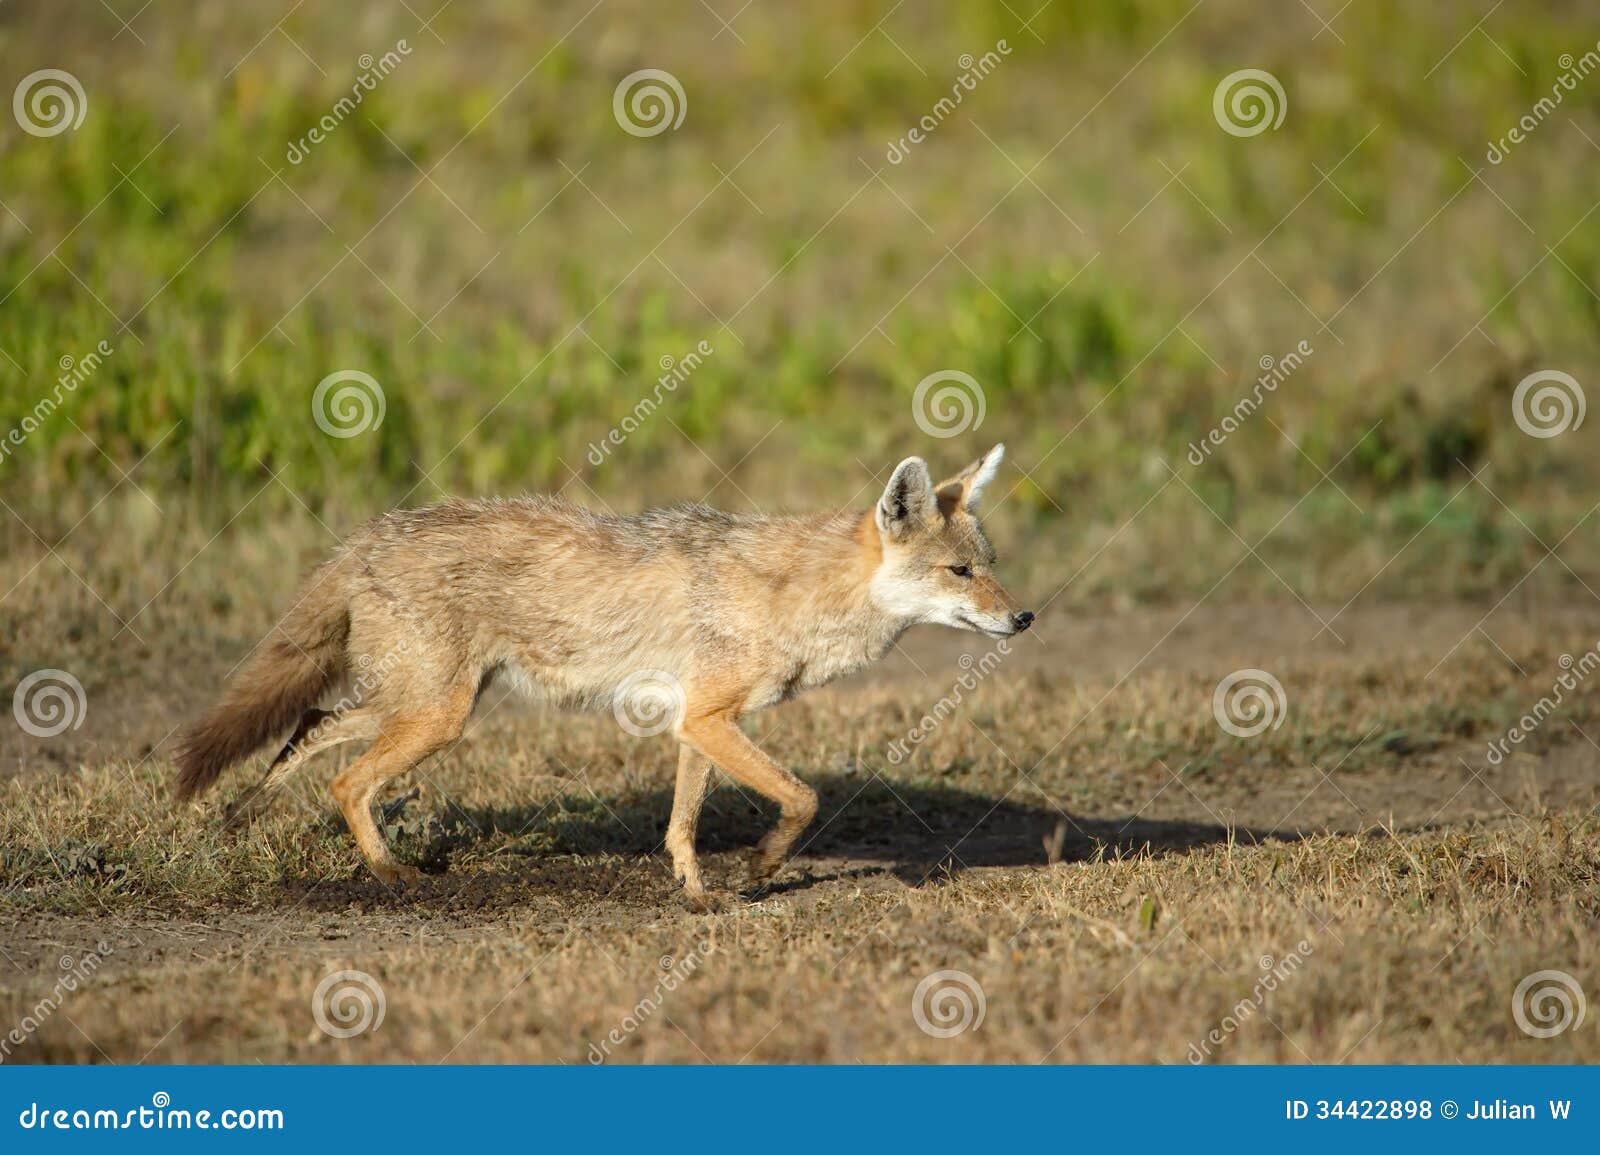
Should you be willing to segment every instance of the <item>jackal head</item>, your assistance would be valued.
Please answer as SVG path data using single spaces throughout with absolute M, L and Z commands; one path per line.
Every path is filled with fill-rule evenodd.
M 983 490 L 995 476 L 1005 449 L 999 445 L 952 477 L 935 485 L 926 462 L 914 456 L 898 464 L 877 506 L 875 517 L 883 550 L 883 561 L 872 580 L 872 598 L 883 610 L 911 623 L 940 624 L 1002 638 L 1027 630 L 1035 615 L 1020 610 L 992 574 L 997 558 L 978 521 L 977 510 Z

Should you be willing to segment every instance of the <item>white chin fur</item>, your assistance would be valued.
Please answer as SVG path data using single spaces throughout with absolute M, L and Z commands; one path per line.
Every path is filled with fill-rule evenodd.
M 979 633 L 992 638 L 1010 637 L 1014 632 L 1008 624 L 986 620 L 975 615 L 969 615 L 960 611 L 954 611 L 947 614 L 941 614 L 930 620 L 931 624 L 937 624 L 964 631 Z

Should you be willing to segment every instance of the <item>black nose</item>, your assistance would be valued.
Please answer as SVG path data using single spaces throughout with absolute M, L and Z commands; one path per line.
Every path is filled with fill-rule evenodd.
M 1034 620 L 1035 616 L 1031 611 L 1025 611 L 1014 614 L 1013 621 L 1016 629 L 1020 631 L 1028 629 Z

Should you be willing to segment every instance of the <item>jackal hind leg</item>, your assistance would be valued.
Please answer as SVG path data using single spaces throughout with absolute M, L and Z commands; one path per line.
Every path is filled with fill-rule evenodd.
M 305 713 L 293 734 L 256 784 L 243 792 L 229 804 L 224 813 L 224 829 L 235 829 L 266 813 L 291 778 L 303 768 L 316 754 L 351 740 L 376 737 L 376 720 L 366 711 L 354 711 L 342 714 L 312 708 Z
M 370 868 L 381 881 L 389 885 L 420 882 L 424 876 L 418 869 L 395 860 L 372 814 L 372 802 L 383 785 L 460 737 L 471 710 L 477 686 L 473 682 L 451 687 L 441 697 L 420 705 L 407 705 L 391 711 L 381 725 L 374 741 L 358 760 L 333 780 L 330 788 Z
M 777 824 L 758 842 L 751 859 L 750 886 L 757 889 L 772 878 L 786 861 L 793 843 L 815 817 L 818 799 L 813 789 L 772 760 L 747 737 L 730 715 L 688 716 L 679 726 L 679 737 L 717 765 L 734 780 L 779 803 L 781 810 Z

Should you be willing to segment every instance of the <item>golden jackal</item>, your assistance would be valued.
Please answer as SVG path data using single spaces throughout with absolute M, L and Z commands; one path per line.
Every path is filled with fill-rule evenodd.
M 622 517 L 598 515 L 554 499 L 460 501 L 388 514 L 357 531 L 304 585 L 296 602 L 243 665 L 214 708 L 184 733 L 177 754 L 180 799 L 211 786 L 225 768 L 293 726 L 293 734 L 261 780 L 231 810 L 235 820 L 256 814 L 313 755 L 348 740 L 370 740 L 366 753 L 333 780 L 332 792 L 373 871 L 388 884 L 418 880 L 419 872 L 394 860 L 370 811 L 381 785 L 457 739 L 484 689 L 499 677 L 563 707 L 626 709 L 620 697 L 642 691 L 682 746 L 666 844 L 691 905 L 709 903 L 694 853 L 695 830 L 713 762 L 735 780 L 780 803 L 782 815 L 753 851 L 751 882 L 759 886 L 776 872 L 816 810 L 816 792 L 757 748 L 737 725 L 739 717 L 845 675 L 878 658 L 913 624 L 936 623 L 1005 638 L 1031 625 L 991 574 L 996 558 L 975 517 L 980 494 L 995 475 L 1004 450 L 1000 446 L 938 486 L 920 457 L 900 462 L 874 510 L 803 516 L 735 516 L 699 505 Z M 317 701 L 343 679 L 357 687 L 334 711 L 316 709 Z

